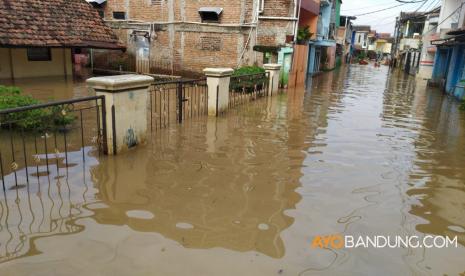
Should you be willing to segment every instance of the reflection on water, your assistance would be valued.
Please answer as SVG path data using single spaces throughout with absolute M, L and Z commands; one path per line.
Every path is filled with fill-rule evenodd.
M 83 77 L 70 77 L 65 79 L 64 77 L 52 77 L 30 78 L 17 79 L 13 80 L 5 79 L 0 79 L 0 85 L 16 86 L 22 89 L 23 94 L 30 95 L 36 99 L 46 102 L 60 100 L 90 96 L 94 93 L 90 90 L 89 90 L 85 82 L 85 79 L 92 76 L 87 74 Z
M 179 127 L 154 135 L 155 142 L 148 148 L 139 149 L 124 158 L 106 159 L 91 172 L 96 182 L 100 183 L 98 196 L 108 207 L 94 210 L 96 222 L 105 224 L 127 225 L 136 231 L 156 232 L 179 242 L 187 248 L 207 248 L 220 247 L 240 251 L 254 250 L 276 258 L 284 256 L 284 246 L 279 234 L 292 224 L 293 219 L 283 214 L 284 210 L 293 209 L 300 198 L 295 191 L 299 184 L 300 168 L 304 155 L 301 151 L 301 142 L 290 133 L 286 124 L 284 106 L 269 105 L 265 100 L 250 106 L 241 108 L 224 118 L 187 123 Z M 127 217 L 127 212 L 133 210 L 145 210 L 155 215 L 152 220 Z M 191 225 L 192 230 L 186 231 L 184 227 L 178 227 L 179 223 Z
M 0 201 L 0 262 L 4 262 L 21 257 L 36 255 L 42 253 L 35 246 L 35 240 L 46 237 L 53 236 L 71 234 L 83 231 L 84 227 L 75 223 L 76 219 L 92 215 L 82 207 L 89 200 L 93 200 L 96 190 L 89 186 L 90 180 L 90 167 L 97 165 L 97 160 L 89 155 L 91 148 L 85 148 L 84 153 L 88 156 L 84 165 L 82 161 L 82 151 L 68 153 L 69 163 L 76 164 L 63 169 L 64 162 L 62 158 L 56 158 L 57 162 L 50 156 L 49 174 L 40 172 L 47 172 L 47 166 L 43 165 L 32 168 L 31 177 L 28 184 L 25 177 L 20 178 L 18 186 L 7 186 Z M 19 176 L 25 175 L 25 168 L 18 171 Z M 8 180 L 6 176 L 5 183 L 12 183 Z
M 410 77 L 384 68 L 354 66 L 318 77 L 309 82 L 307 91 L 288 91 L 286 95 L 261 100 L 235 109 L 223 117 L 186 122 L 152 134 L 152 142 L 127 154 L 115 157 L 88 158 L 84 166 L 77 158 L 67 174 L 59 170 L 48 177 L 40 177 L 39 182 L 20 189 L 6 191 L 7 197 L 1 201 L 0 234 L 1 274 L 26 275 L 32 271 L 45 274 L 186 275 L 342 275 L 352 274 L 373 275 L 434 275 L 462 273 L 465 254 L 465 173 L 465 114 L 458 111 L 457 103 Z M 346 249 L 334 251 L 310 248 L 313 236 L 336 233 L 358 236 L 371 235 L 419 235 L 432 234 L 458 236 L 460 247 L 443 249 Z

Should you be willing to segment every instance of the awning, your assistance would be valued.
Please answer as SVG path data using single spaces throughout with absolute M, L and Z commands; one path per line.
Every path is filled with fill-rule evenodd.
M 223 11 L 223 8 L 215 7 L 201 7 L 198 12 L 201 13 L 215 13 L 219 16 Z
M 465 29 L 461 28 L 462 29 L 457 29 L 450 31 L 445 34 L 449 35 L 461 35 L 465 34 Z
M 259 45 L 255 45 L 253 48 L 253 50 L 258 52 L 265 53 L 269 52 L 274 53 L 278 53 L 280 51 L 281 47 L 279 46 L 271 46 Z
M 105 0 L 86 0 L 86 2 L 91 3 L 95 3 L 99 5 L 100 5 L 105 2 L 107 1 Z

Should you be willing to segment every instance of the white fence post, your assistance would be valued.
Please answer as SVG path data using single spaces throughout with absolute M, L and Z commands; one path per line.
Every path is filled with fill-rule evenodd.
M 147 134 L 147 118 L 148 88 L 154 80 L 152 77 L 141 75 L 116 75 L 118 76 L 98 77 L 91 78 L 87 80 L 88 86 L 94 90 L 96 94 L 105 96 L 106 118 L 102 118 L 106 123 L 106 133 L 108 149 L 108 155 L 118 154 L 138 145 L 146 142 Z
M 207 78 L 208 92 L 208 116 L 216 116 L 223 111 L 227 110 L 229 103 L 229 94 L 230 78 L 234 71 L 232 68 L 207 68 L 203 71 Z
M 264 64 L 264 68 L 269 74 L 268 97 L 278 92 L 279 90 L 279 81 L 281 65 L 279 64 Z

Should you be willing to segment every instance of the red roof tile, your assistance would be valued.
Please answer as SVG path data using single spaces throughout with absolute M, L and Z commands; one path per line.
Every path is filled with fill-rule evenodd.
M 0 0 L 0 46 L 19 47 L 84 47 L 91 48 L 124 49 L 113 32 L 110 27 L 106 26 L 96 10 L 84 0 Z

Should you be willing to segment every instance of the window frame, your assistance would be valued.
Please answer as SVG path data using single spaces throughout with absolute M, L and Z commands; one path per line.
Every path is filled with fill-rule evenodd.
M 118 20 L 126 20 L 127 18 L 126 12 L 124 11 L 113 11 L 112 14 L 113 19 Z M 119 18 L 115 17 L 116 14 L 123 15 L 123 18 Z
M 49 47 L 36 47 L 32 48 L 27 48 L 26 53 L 28 61 L 52 61 L 52 57 L 51 48 Z M 31 53 L 35 50 L 45 50 L 44 54 L 42 57 L 40 54 L 41 53 Z

